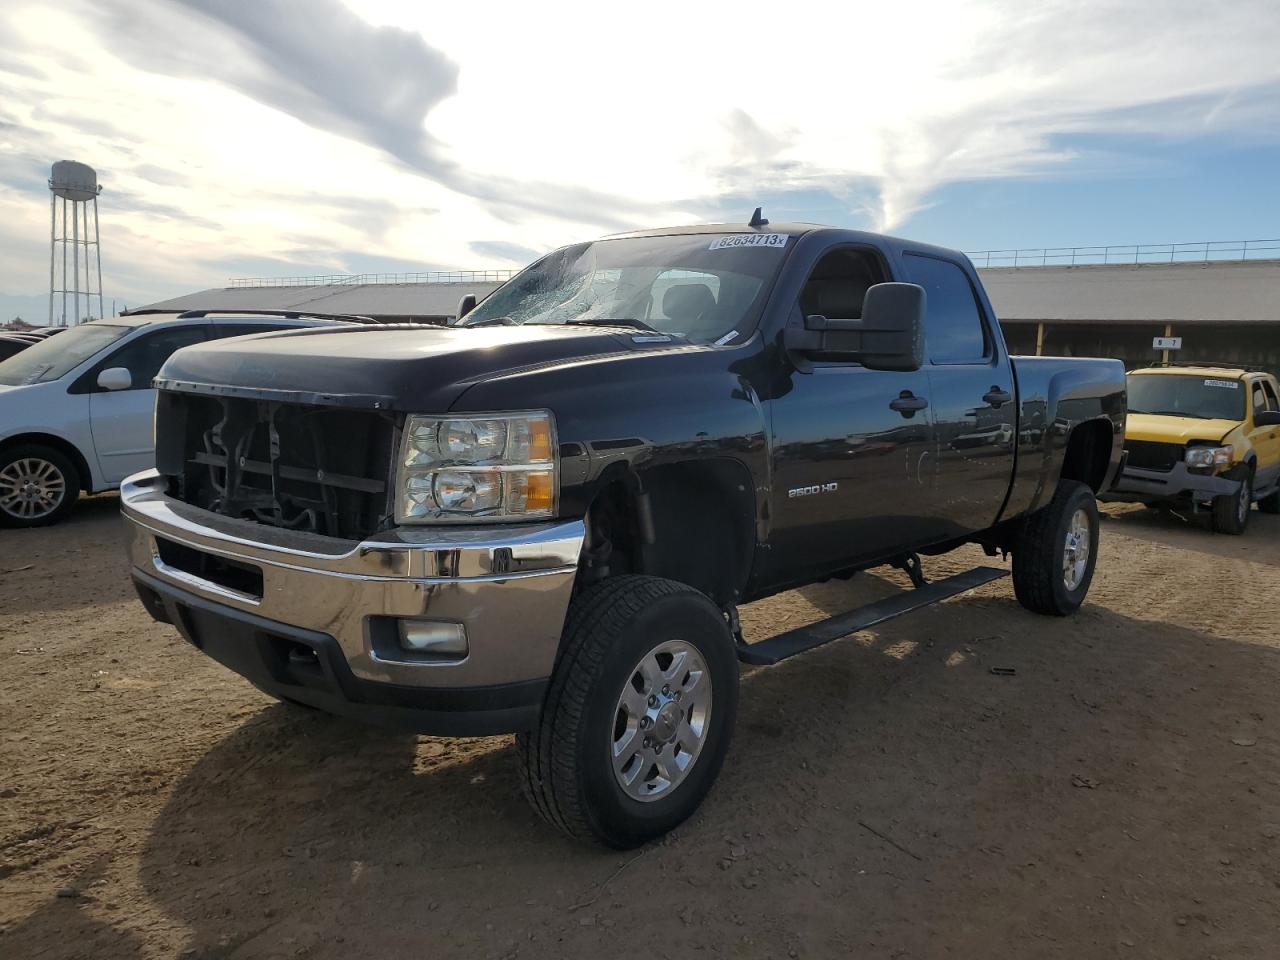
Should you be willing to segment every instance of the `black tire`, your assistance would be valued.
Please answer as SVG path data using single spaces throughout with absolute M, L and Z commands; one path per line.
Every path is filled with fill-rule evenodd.
M 695 811 L 715 781 L 725 757 L 735 721 L 739 674 L 734 644 L 724 617 L 707 596 L 683 584 L 655 577 L 629 575 L 612 578 L 582 591 L 569 608 L 561 653 L 536 730 L 516 737 L 526 796 L 545 821 L 574 838 L 593 840 L 621 850 L 636 847 L 671 830 Z M 707 668 L 701 676 L 710 680 L 711 699 L 700 750 L 668 793 L 640 801 L 627 794 L 611 762 L 614 739 L 621 736 L 619 700 L 639 665 L 667 640 L 692 646 Z M 670 742 L 662 749 L 677 751 Z
M 81 477 L 75 465 L 57 449 L 39 444 L 24 444 L 6 449 L 0 456 L 0 527 L 25 528 L 49 525 L 58 522 L 72 509 L 80 493 Z M 48 471 L 46 476 L 61 486 L 55 506 L 50 509 L 39 507 L 40 513 L 24 515 L 30 507 L 21 500 L 6 505 L 6 499 L 21 493 L 17 486 L 6 484 L 6 480 L 14 483 L 20 479 L 19 474 L 28 475 L 33 468 L 41 472 Z
M 1253 499 L 1253 474 L 1251 470 L 1247 470 L 1242 477 L 1240 489 L 1237 493 L 1215 497 L 1212 502 L 1211 525 L 1215 532 L 1233 535 L 1240 535 L 1244 533 L 1248 525 Z
M 1060 480 L 1051 503 L 1020 521 L 1013 548 L 1013 579 L 1016 598 L 1027 609 L 1044 615 L 1065 616 L 1075 612 L 1083 602 L 1090 586 L 1096 563 L 1099 538 L 1099 516 L 1093 490 L 1085 484 L 1076 481 Z M 1088 527 L 1089 551 L 1083 572 L 1073 587 L 1068 585 L 1065 573 L 1065 558 L 1068 534 L 1077 511 L 1082 511 Z
M 1268 514 L 1276 514 L 1280 513 L 1280 489 L 1257 501 L 1259 511 Z

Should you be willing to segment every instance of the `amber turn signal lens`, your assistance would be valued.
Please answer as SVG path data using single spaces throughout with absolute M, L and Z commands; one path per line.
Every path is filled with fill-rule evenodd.
M 530 462 L 550 462 L 553 458 L 550 421 L 546 419 L 535 419 L 529 421 L 530 438 L 529 443 L 529 456 Z
M 551 510 L 554 505 L 554 493 L 553 474 L 549 471 L 530 472 L 527 476 L 527 491 L 526 510 L 530 512 Z

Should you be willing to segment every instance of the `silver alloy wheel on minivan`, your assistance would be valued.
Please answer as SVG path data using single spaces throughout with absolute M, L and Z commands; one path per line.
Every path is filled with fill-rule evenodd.
M 62 471 L 53 462 L 37 457 L 24 457 L 13 461 L 0 470 L 0 509 L 17 520 L 32 521 L 44 518 L 56 511 L 66 495 L 67 483 Z

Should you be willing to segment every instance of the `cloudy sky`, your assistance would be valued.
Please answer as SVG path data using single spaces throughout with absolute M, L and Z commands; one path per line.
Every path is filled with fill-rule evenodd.
M 1273 0 L 1129 2 L 960 0 L 902 2 L 429 4 L 391 0 L 90 0 L 5 0 L 0 15 L 0 318 L 43 312 L 48 282 L 48 165 L 57 158 L 86 161 L 100 172 L 105 296 L 132 305 L 240 277 L 517 266 L 559 244 L 639 226 L 744 218 L 760 202 L 769 216 L 887 230 L 969 250 L 999 247 L 1280 237 L 1280 6 Z

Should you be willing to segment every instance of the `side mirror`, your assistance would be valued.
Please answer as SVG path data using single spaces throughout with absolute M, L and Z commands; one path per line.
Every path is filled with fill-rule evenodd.
M 466 294 L 460 298 L 457 308 L 456 315 L 456 319 L 460 319 L 477 307 L 478 299 L 475 294 Z
M 128 369 L 121 367 L 103 369 L 98 375 L 97 384 L 101 389 L 112 391 L 126 390 L 132 388 L 132 375 Z
M 856 361 L 870 369 L 904 371 L 915 371 L 922 365 L 924 316 L 926 308 L 926 291 L 917 284 L 892 282 L 872 285 L 865 295 L 861 319 L 838 319 L 815 315 L 805 316 L 803 329 L 790 327 L 784 330 L 784 345 L 789 352 L 812 358 Z
M 1254 427 L 1280 426 L 1280 411 L 1256 411 L 1254 415 Z

